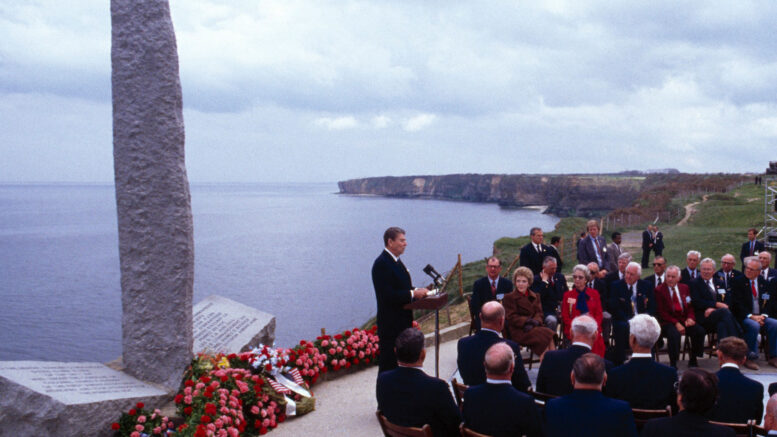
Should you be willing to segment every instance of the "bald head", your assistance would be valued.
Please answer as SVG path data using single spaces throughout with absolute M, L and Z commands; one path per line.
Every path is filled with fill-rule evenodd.
M 484 360 L 484 365 L 486 373 L 489 378 L 510 379 L 513 372 L 515 358 L 513 351 L 507 343 L 503 342 L 499 342 L 491 346 L 486 352 Z
M 480 317 L 482 327 L 493 330 L 498 332 L 502 330 L 505 316 L 505 311 L 503 306 L 498 301 L 489 301 L 482 306 Z

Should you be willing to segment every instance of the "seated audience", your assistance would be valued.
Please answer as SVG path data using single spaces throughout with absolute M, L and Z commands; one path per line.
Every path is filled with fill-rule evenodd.
M 471 336 L 462 338 L 458 341 L 457 348 L 458 353 L 457 360 L 458 368 L 464 384 L 471 386 L 486 383 L 486 374 L 484 366 L 484 357 L 488 348 L 497 343 L 505 343 L 510 346 L 516 356 L 516 364 L 514 368 L 512 379 L 513 386 L 520 391 L 526 392 L 532 385 L 524 368 L 520 353 L 520 348 L 515 342 L 501 338 L 501 332 L 504 326 L 505 318 L 505 311 L 502 305 L 494 300 L 484 304 L 481 309 L 482 329 Z
M 520 392 L 511 386 L 511 378 L 515 364 L 513 351 L 506 343 L 496 343 L 487 350 L 484 363 L 487 379 L 484 384 L 468 387 L 463 396 L 463 415 L 466 426 L 473 431 L 495 437 L 526 435 L 530 437 L 542 435 L 540 415 L 533 398 L 526 394 Z
M 574 287 L 563 295 L 561 306 L 561 312 L 564 325 L 564 333 L 569 339 L 570 335 L 570 328 L 572 320 L 581 315 L 587 315 L 593 318 L 597 324 L 597 337 L 593 345 L 593 352 L 598 354 L 603 357 L 605 350 L 604 341 L 601 334 L 603 313 L 600 295 L 596 290 L 588 287 L 587 285 L 591 278 L 589 269 L 586 266 L 578 264 L 573 269 L 572 275 Z
M 443 436 L 459 436 L 460 412 L 455 403 L 447 383 L 443 380 L 426 375 L 422 367 L 426 355 L 424 347 L 424 335 L 419 329 L 407 328 L 398 335 L 395 344 L 395 352 L 399 367 L 378 374 L 376 389 L 378 408 L 390 422 L 402 426 L 421 427 L 426 424 L 430 425 L 436 437 Z
M 633 351 L 631 358 L 627 363 L 614 368 L 608 372 L 608 377 L 604 392 L 607 396 L 627 401 L 632 408 L 649 409 L 662 409 L 667 406 L 675 406 L 675 390 L 674 386 L 678 378 L 676 369 L 654 361 L 651 355 L 651 351 L 661 332 L 660 325 L 655 318 L 647 314 L 638 314 L 629 320 L 629 344 Z
M 504 296 L 503 303 L 506 314 L 506 331 L 511 339 L 520 345 L 530 348 L 533 353 L 541 357 L 546 351 L 556 349 L 553 340 L 554 332 L 543 325 L 544 316 L 539 295 L 530 290 L 534 275 L 528 267 L 518 267 L 513 274 L 514 291 Z
M 569 290 L 564 275 L 557 271 L 558 266 L 557 261 L 554 257 L 546 257 L 543 263 L 542 269 L 538 275 L 535 275 L 532 284 L 532 290 L 540 296 L 544 318 L 545 325 L 555 333 L 558 323 L 560 303 L 564 293 Z
M 763 426 L 769 433 L 766 435 L 773 436 L 771 435 L 777 436 L 777 394 L 772 394 L 767 402 Z
M 752 419 L 760 424 L 763 413 L 763 404 L 764 388 L 762 384 L 743 375 L 738 368 L 746 359 L 748 350 L 746 344 L 741 338 L 729 337 L 720 341 L 717 352 L 721 370 L 717 371 L 719 394 L 719 399 L 709 419 L 720 422 L 745 423 Z
M 545 408 L 545 427 L 547 436 L 571 436 L 612 437 L 636 436 L 637 432 L 631 408 L 627 402 L 606 397 L 601 393 L 602 387 L 606 382 L 607 377 L 604 360 L 598 355 L 591 353 L 586 353 L 574 362 L 573 369 L 569 377 L 575 388 L 571 393 L 558 398 L 547 401 Z
M 738 336 L 738 328 L 735 320 L 725 301 L 725 292 L 724 285 L 715 279 L 715 261 L 706 257 L 701 263 L 699 268 L 700 276 L 690 282 L 691 299 L 694 309 L 696 322 L 702 326 L 707 332 L 717 332 L 718 341 L 730 336 Z
M 758 365 L 754 362 L 759 357 L 757 339 L 759 332 L 766 332 L 768 343 L 767 359 L 770 365 L 777 367 L 777 318 L 777 299 L 771 299 L 770 295 L 774 293 L 760 275 L 760 263 L 757 257 L 747 257 L 745 261 L 744 275 L 737 277 L 733 280 L 731 295 L 731 310 L 735 318 L 740 324 L 744 332 L 744 339 L 749 348 L 748 359 L 743 366 L 753 370 L 758 370 Z
M 473 318 L 474 327 L 476 331 L 480 329 L 480 312 L 482 305 L 489 301 L 497 300 L 501 300 L 504 295 L 512 291 L 512 286 L 511 281 L 500 276 L 502 268 L 500 259 L 496 257 L 491 257 L 487 260 L 486 267 L 486 271 L 487 275 L 475 281 L 473 285 L 473 290 L 470 302 L 470 311 Z
M 718 395 L 717 378 L 714 374 L 703 369 L 692 368 L 683 372 L 678 388 L 677 401 L 680 412 L 672 417 L 653 419 L 647 422 L 642 431 L 642 437 L 694 437 L 698 436 L 713 437 L 736 437 L 733 429 L 720 425 L 710 424 L 706 415 L 713 407 Z
M 570 329 L 572 344 L 569 348 L 547 352 L 540 366 L 537 377 L 536 388 L 538 392 L 559 396 L 570 393 L 573 388 L 568 377 L 576 359 L 586 353 L 591 352 L 594 343 L 598 337 L 598 325 L 592 317 L 583 315 L 576 317 L 571 323 Z M 608 369 L 613 364 L 605 360 Z
M 704 329 L 696 323 L 689 290 L 686 284 L 679 283 L 680 275 L 680 269 L 676 266 L 669 266 L 666 271 L 666 282 L 656 288 L 655 295 L 657 306 L 657 315 L 662 327 L 662 336 L 666 337 L 669 357 L 671 366 L 676 368 L 680 352 L 681 335 L 690 336 L 692 348 L 688 366 L 693 367 L 698 366 L 697 357 L 703 356 L 703 346 L 706 333 Z
M 608 307 L 612 315 L 613 325 L 613 335 L 615 343 L 614 354 L 614 365 L 621 365 L 625 360 L 629 337 L 629 320 L 636 314 L 655 314 L 655 300 L 652 289 L 648 283 L 640 279 L 641 267 L 639 263 L 631 262 L 625 267 L 624 280 L 617 280 L 612 283 Z

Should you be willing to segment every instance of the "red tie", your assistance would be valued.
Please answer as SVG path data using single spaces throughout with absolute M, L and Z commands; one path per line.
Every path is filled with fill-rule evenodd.
M 495 298 L 496 294 L 496 281 L 491 280 L 491 288 L 492 294 Z
M 674 292 L 674 311 L 677 313 L 682 313 L 683 309 L 681 300 L 679 295 L 679 291 L 675 288 L 673 288 Z
M 757 298 L 758 292 L 757 294 L 757 289 L 754 280 L 751 280 L 751 289 L 753 296 L 753 298 Z
M 754 244 L 751 240 L 750 247 L 750 256 L 753 256 L 754 252 Z
M 597 253 L 601 254 L 601 249 L 598 243 L 598 239 L 594 238 L 593 240 L 597 250 Z

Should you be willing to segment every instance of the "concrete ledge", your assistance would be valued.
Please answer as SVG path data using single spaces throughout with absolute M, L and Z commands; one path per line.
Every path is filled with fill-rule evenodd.
M 456 340 L 469 334 L 470 322 L 463 322 L 440 330 L 440 343 Z M 434 346 L 435 336 L 433 332 L 425 335 L 425 347 L 430 347 Z

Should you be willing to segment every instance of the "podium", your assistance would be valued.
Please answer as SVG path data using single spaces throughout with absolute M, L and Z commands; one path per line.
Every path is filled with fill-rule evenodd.
M 435 376 L 439 378 L 439 343 L 440 339 L 439 326 L 439 309 L 445 306 L 448 302 L 448 296 L 447 293 L 416 300 L 404 306 L 404 309 L 414 310 L 418 309 L 435 311 Z

